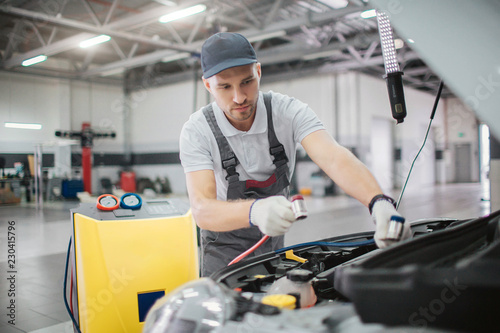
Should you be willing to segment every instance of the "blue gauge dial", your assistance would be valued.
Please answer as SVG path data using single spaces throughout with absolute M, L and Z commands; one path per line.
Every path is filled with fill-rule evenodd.
M 122 196 L 120 200 L 120 204 L 121 208 L 127 209 L 131 209 L 136 210 L 141 208 L 142 204 L 142 200 L 140 196 L 134 193 L 127 193 Z

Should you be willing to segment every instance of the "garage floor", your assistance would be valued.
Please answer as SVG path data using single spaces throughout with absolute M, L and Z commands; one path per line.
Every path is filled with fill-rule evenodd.
M 71 230 L 69 209 L 77 206 L 79 202 L 45 202 L 43 210 L 37 211 L 33 205 L 23 204 L 15 206 L 0 206 L 0 332 L 5 333 L 31 332 L 42 333 L 68 333 L 73 332 L 71 324 L 63 303 L 62 293 L 66 253 Z M 285 238 L 285 244 L 288 245 L 340 235 L 363 231 L 373 230 L 373 224 L 366 208 L 351 198 L 343 196 L 321 198 L 305 197 L 310 214 L 309 218 L 295 224 Z M 489 202 L 483 200 L 483 189 L 476 183 L 442 185 L 406 193 L 398 210 L 410 221 L 434 217 L 468 218 L 489 214 Z M 16 244 L 16 261 L 15 302 L 16 306 L 15 325 L 8 324 L 9 319 L 7 307 L 12 297 L 8 296 L 9 291 L 7 259 L 8 252 L 7 241 L 9 221 L 15 222 Z

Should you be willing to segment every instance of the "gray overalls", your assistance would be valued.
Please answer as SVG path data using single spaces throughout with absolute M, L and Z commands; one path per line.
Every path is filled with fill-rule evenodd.
M 274 173 L 265 181 L 248 180 L 244 181 L 239 181 L 239 174 L 235 171 L 238 160 L 218 125 L 211 105 L 206 106 L 202 111 L 216 139 L 221 157 L 223 169 L 227 172 L 226 179 L 228 183 L 227 200 L 265 198 L 274 195 L 287 195 L 289 182 L 288 175 L 288 160 L 283 146 L 278 140 L 275 133 L 272 119 L 271 98 L 270 93 L 264 93 L 264 101 L 267 112 L 268 130 L 268 138 L 270 146 L 270 153 L 274 158 L 273 162 L 276 168 Z M 207 276 L 224 267 L 233 259 L 251 247 L 264 236 L 257 226 L 226 232 L 217 232 L 201 229 L 201 276 Z M 284 235 L 271 238 L 257 249 L 252 255 L 258 255 L 284 247 Z

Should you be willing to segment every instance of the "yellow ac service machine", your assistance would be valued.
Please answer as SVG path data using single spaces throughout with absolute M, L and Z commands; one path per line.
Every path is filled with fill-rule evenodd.
M 97 204 L 82 203 L 77 209 L 72 210 L 73 240 L 67 257 L 71 260 L 71 269 L 67 274 L 70 286 L 68 306 L 78 330 L 83 333 L 100 333 L 141 332 L 147 312 L 156 300 L 178 286 L 199 276 L 196 230 L 188 204 L 179 199 L 166 199 L 143 202 L 139 196 L 129 192 L 119 199 L 112 195 L 104 195 L 98 198 Z

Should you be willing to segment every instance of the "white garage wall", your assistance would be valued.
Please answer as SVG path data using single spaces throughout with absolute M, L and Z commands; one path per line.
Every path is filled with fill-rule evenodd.
M 199 108 L 206 104 L 207 99 L 206 90 L 198 79 L 196 90 L 196 98 L 194 97 L 195 91 L 195 85 L 193 81 L 189 81 L 135 92 L 129 97 L 131 129 L 131 148 L 134 153 L 160 153 L 171 152 L 178 153 L 179 138 L 182 127 L 194 110 Z M 136 178 L 146 177 L 154 180 L 158 177 L 162 178 L 167 177 L 174 193 L 186 194 L 185 179 L 181 164 L 169 164 L 167 165 L 135 165 Z
M 116 131 L 116 138 L 112 139 L 108 138 L 94 139 L 94 153 L 104 152 L 115 153 L 123 153 L 124 149 L 124 125 L 123 102 L 123 92 L 121 87 L 78 81 L 65 81 L 66 89 L 69 89 L 69 102 L 71 106 L 71 130 L 80 130 L 83 122 L 90 122 L 92 128 L 96 130 L 109 131 Z
M 44 144 L 43 153 L 54 153 L 56 149 L 49 144 L 59 141 L 66 141 L 55 136 L 55 130 L 80 130 L 82 122 L 91 122 L 92 128 L 116 131 L 117 137 L 113 139 L 94 139 L 94 153 L 104 152 L 123 153 L 123 118 L 119 101 L 123 99 L 122 87 L 61 79 L 43 78 L 36 76 L 1 72 L 0 77 L 0 153 L 22 153 L 33 154 L 35 145 Z M 119 167 L 107 167 L 103 170 L 98 166 L 93 169 L 92 187 L 95 192 L 98 188 L 98 181 L 102 174 L 111 175 L 113 181 L 118 180 Z M 36 123 L 42 124 L 42 130 L 29 130 L 5 128 L 4 121 Z M 79 144 L 72 147 L 72 152 L 81 152 Z M 48 176 L 52 175 L 51 169 Z
M 265 92 L 270 90 L 296 98 L 309 105 L 322 121 L 326 129 L 334 136 L 336 131 L 335 124 L 335 76 L 325 74 L 280 82 L 275 82 L 261 85 L 261 90 Z M 319 171 L 319 167 L 312 162 L 301 161 L 296 163 L 296 167 L 294 175 L 298 189 L 305 187 L 313 188 L 315 184 L 311 176 L 315 172 Z
M 338 142 L 347 147 L 359 147 L 361 144 L 360 114 L 359 97 L 358 85 L 359 87 L 359 77 L 356 73 L 352 73 L 342 73 L 337 75 L 337 84 L 338 90 L 336 95 L 338 99 L 337 103 L 338 109 L 336 110 L 337 114 L 338 123 L 337 127 L 338 131 L 336 138 Z
M 334 76 L 330 75 L 319 75 L 312 77 L 308 77 L 280 82 L 275 82 L 261 85 L 261 90 L 265 92 L 270 90 L 293 97 L 309 105 L 321 120 L 328 131 L 333 135 L 335 134 L 335 102 L 334 98 L 335 92 L 335 87 Z
M 469 143 L 471 146 L 471 152 L 470 159 L 472 162 L 470 167 L 471 179 L 473 181 L 479 181 L 479 145 L 478 122 L 474 113 L 458 98 L 450 98 L 447 102 L 447 118 L 448 126 L 447 137 L 449 145 L 449 149 L 450 171 L 448 175 L 448 181 L 452 182 L 456 180 L 455 169 L 455 164 L 450 161 L 455 161 L 455 153 L 454 146 L 456 145 Z
M 44 78 L 35 76 L 5 73 L 0 73 L 0 152 L 25 153 L 32 153 L 34 145 L 58 140 L 54 133 L 58 130 L 80 130 L 82 121 L 90 121 L 93 127 L 105 129 L 112 129 L 117 131 L 117 139 L 95 140 L 96 151 L 123 151 L 123 122 L 120 112 L 114 112 L 112 106 L 115 100 L 121 100 L 122 92 L 121 87 L 58 79 Z M 18 122 L 42 123 L 42 130 L 9 129 L 3 126 L 5 121 Z
M 344 145 L 355 149 L 361 159 L 371 168 L 370 141 L 372 117 L 384 119 L 392 120 L 385 81 L 355 73 L 343 73 L 336 75 L 320 75 L 292 80 L 262 84 L 261 90 L 266 91 L 271 90 L 292 96 L 308 104 L 323 122 L 328 131 Z M 134 153 L 143 152 L 169 152 L 178 150 L 178 138 L 182 125 L 188 118 L 193 109 L 193 82 L 187 82 L 179 85 L 168 86 L 147 90 L 144 94 L 144 99 L 139 102 L 132 113 L 132 137 Z M 400 184 L 408 169 L 414 149 L 420 146 L 425 133 L 421 128 L 427 124 L 434 99 L 432 95 L 406 88 L 405 92 L 409 114 L 404 123 L 397 126 L 396 132 L 401 131 L 397 136 L 395 146 L 402 147 L 403 155 L 400 168 L 394 171 L 400 173 L 395 176 L 395 184 Z M 185 193 L 185 181 L 180 166 L 135 166 L 138 177 L 143 176 L 153 178 L 167 176 L 171 181 L 173 190 Z M 412 178 L 415 187 L 429 185 L 435 182 L 435 177 L 429 177 L 426 170 L 434 168 L 434 154 L 432 149 L 432 158 L 421 158 L 424 166 L 415 168 Z M 297 179 L 299 187 L 310 185 L 310 174 L 318 169 L 310 166 L 302 161 L 297 167 Z M 440 104 L 433 126 L 443 134 L 443 105 Z M 204 88 L 199 88 L 197 102 L 198 107 L 204 106 L 207 100 Z
M 401 187 L 405 180 L 412 161 L 422 144 L 429 121 L 435 98 L 432 94 L 416 90 L 408 87 L 404 87 L 405 99 L 407 110 L 407 115 L 404 122 L 396 125 L 396 121 L 392 117 L 389 99 L 385 80 L 359 74 L 355 74 L 360 76 L 359 80 L 360 124 L 361 144 L 360 151 L 364 153 L 360 157 L 370 167 L 370 161 L 377 157 L 371 155 L 369 142 L 365 141 L 371 137 L 366 134 L 371 132 L 371 117 L 378 117 L 391 120 L 395 133 L 394 146 L 401 149 L 401 160 L 396 162 L 393 181 L 396 187 Z M 416 163 L 407 186 L 407 191 L 433 185 L 436 181 L 435 168 L 435 147 L 443 148 L 446 139 L 445 134 L 445 109 L 443 100 L 440 100 L 432 125 L 434 134 L 430 136 Z M 435 142 L 431 141 L 434 137 Z
M 25 76 L 0 73 L 0 140 L 1 144 L 0 151 L 5 152 L 34 152 L 33 148 L 34 144 L 50 140 L 55 140 L 54 131 L 67 122 L 61 106 L 66 104 L 60 80 L 42 78 L 31 76 Z M 3 122 L 16 122 L 39 123 L 43 126 L 41 130 L 29 130 L 5 128 Z
M 182 83 L 144 90 L 134 93 L 130 97 L 132 101 L 130 115 L 131 125 L 132 148 L 133 152 L 174 152 L 178 151 L 179 136 L 183 125 L 187 120 L 193 111 L 193 99 L 194 86 L 193 82 L 182 82 Z
M 0 152 L 32 153 L 34 144 L 55 140 L 54 131 L 60 129 L 80 130 L 82 122 L 87 121 L 95 128 L 117 131 L 117 139 L 95 140 L 94 153 L 123 153 L 127 135 L 132 153 L 178 153 L 178 140 L 182 126 L 192 112 L 206 104 L 211 99 L 199 79 L 196 84 L 196 100 L 194 81 L 136 91 L 126 98 L 120 87 L 85 82 L 43 78 L 27 75 L 0 73 L 0 124 L 6 121 L 39 122 L 43 124 L 42 131 L 13 130 L 0 126 Z M 272 90 L 295 97 L 310 105 L 324 123 L 326 128 L 341 144 L 354 149 L 362 161 L 370 168 L 372 158 L 370 149 L 371 125 L 373 117 L 390 121 L 394 124 L 394 146 L 402 149 L 402 160 L 395 165 L 394 178 L 395 185 L 401 185 L 406 175 L 412 159 L 422 142 L 434 101 L 433 95 L 405 87 L 405 93 L 408 115 L 405 122 L 396 126 L 391 116 L 385 80 L 349 72 L 337 74 L 324 74 L 285 81 L 261 84 L 262 91 Z M 433 136 L 436 148 L 445 150 L 445 159 L 441 164 L 441 171 L 446 170 L 446 181 L 454 181 L 450 174 L 453 163 L 449 143 L 466 141 L 478 145 L 474 117 L 458 99 L 453 99 L 447 104 L 444 100 L 440 102 L 433 125 Z M 181 166 L 177 164 L 162 165 L 134 166 L 138 178 L 145 177 L 168 177 L 175 193 L 185 193 L 185 181 Z M 410 180 L 409 189 L 433 184 L 438 178 L 439 172 L 433 175 L 434 149 L 424 149 Z M 94 171 L 94 187 L 100 177 L 110 177 L 113 182 L 118 180 L 119 167 L 96 167 Z M 300 184 L 306 184 L 315 168 L 304 166 L 305 173 L 298 173 Z M 125 115 L 124 106 L 129 106 L 130 131 L 124 129 Z M 458 131 L 465 133 L 462 137 L 455 136 Z M 445 129 L 445 119 L 450 126 Z M 447 108 L 447 118 L 443 116 Z M 79 147 L 74 147 L 74 151 L 79 151 Z

